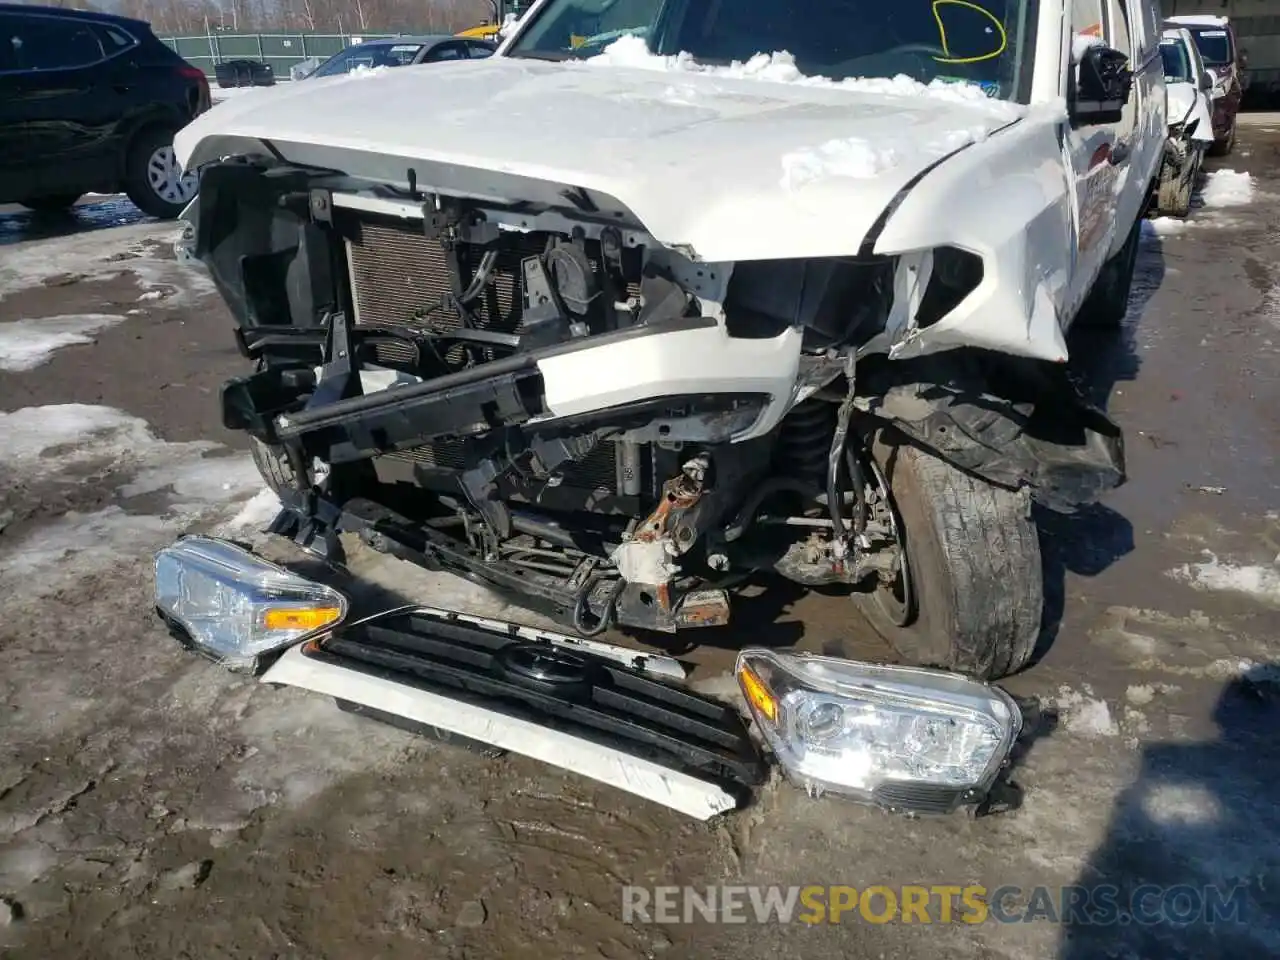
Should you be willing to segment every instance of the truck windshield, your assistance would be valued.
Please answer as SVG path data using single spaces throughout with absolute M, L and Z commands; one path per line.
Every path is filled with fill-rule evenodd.
M 1231 65 L 1233 59 L 1229 34 L 1223 29 L 1202 28 L 1192 30 L 1199 51 L 1204 61 L 1207 65 L 1218 67 Z
M 1170 81 L 1183 81 L 1190 82 L 1192 79 L 1190 58 L 1181 40 L 1174 39 L 1161 40 L 1160 48 L 1165 78 Z
M 927 83 L 936 79 L 974 83 L 984 88 L 989 96 L 1024 101 L 1028 98 L 1038 0 L 901 0 L 895 4 L 877 0 L 555 0 L 550 0 L 513 42 L 509 56 L 554 60 L 584 59 L 595 56 L 623 36 L 642 38 L 649 54 L 661 56 L 685 54 L 703 66 L 745 62 L 758 53 L 790 52 L 802 74 L 833 79 L 909 77 Z

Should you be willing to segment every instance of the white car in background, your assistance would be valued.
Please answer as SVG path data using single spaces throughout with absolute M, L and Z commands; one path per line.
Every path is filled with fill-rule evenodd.
M 1214 142 L 1211 96 L 1213 77 L 1204 64 L 1190 31 L 1183 27 L 1172 27 L 1164 31 L 1160 44 L 1160 51 L 1164 69 L 1169 131 L 1159 183 L 1157 207 L 1161 214 L 1182 217 L 1189 212 L 1192 193 L 1205 154 Z

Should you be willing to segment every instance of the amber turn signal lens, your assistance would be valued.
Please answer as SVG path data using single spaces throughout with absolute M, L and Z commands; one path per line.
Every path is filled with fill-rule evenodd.
M 335 622 L 341 618 L 343 612 L 337 607 L 314 607 L 310 608 L 283 608 L 269 609 L 264 612 L 264 626 L 269 630 L 292 630 L 313 631 Z
M 750 667 L 744 666 L 739 669 L 738 677 L 741 689 L 749 702 L 765 717 L 772 722 L 777 722 L 778 714 L 778 706 L 776 698 L 766 685 Z

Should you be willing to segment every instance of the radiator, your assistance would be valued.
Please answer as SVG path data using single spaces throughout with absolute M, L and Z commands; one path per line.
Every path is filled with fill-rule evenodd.
M 426 237 L 420 224 L 366 221 L 359 224 L 347 247 L 357 324 L 392 326 L 420 322 L 425 312 L 439 305 L 451 288 L 446 257 L 439 243 Z M 546 243 L 542 235 L 510 233 L 503 235 L 495 268 L 483 295 L 469 306 L 477 327 L 514 333 L 519 324 L 521 309 L 521 260 L 541 254 Z M 480 250 L 461 245 L 459 250 L 463 287 L 470 279 L 474 268 L 479 264 Z M 457 319 L 451 312 L 437 311 L 429 317 L 433 326 L 446 330 L 457 325 Z

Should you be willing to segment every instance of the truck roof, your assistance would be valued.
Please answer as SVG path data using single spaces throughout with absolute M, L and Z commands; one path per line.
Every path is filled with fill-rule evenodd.
M 1196 15 L 1184 15 L 1165 17 L 1166 22 L 1187 26 L 1216 27 L 1224 27 L 1228 25 L 1229 17 L 1204 14 Z

